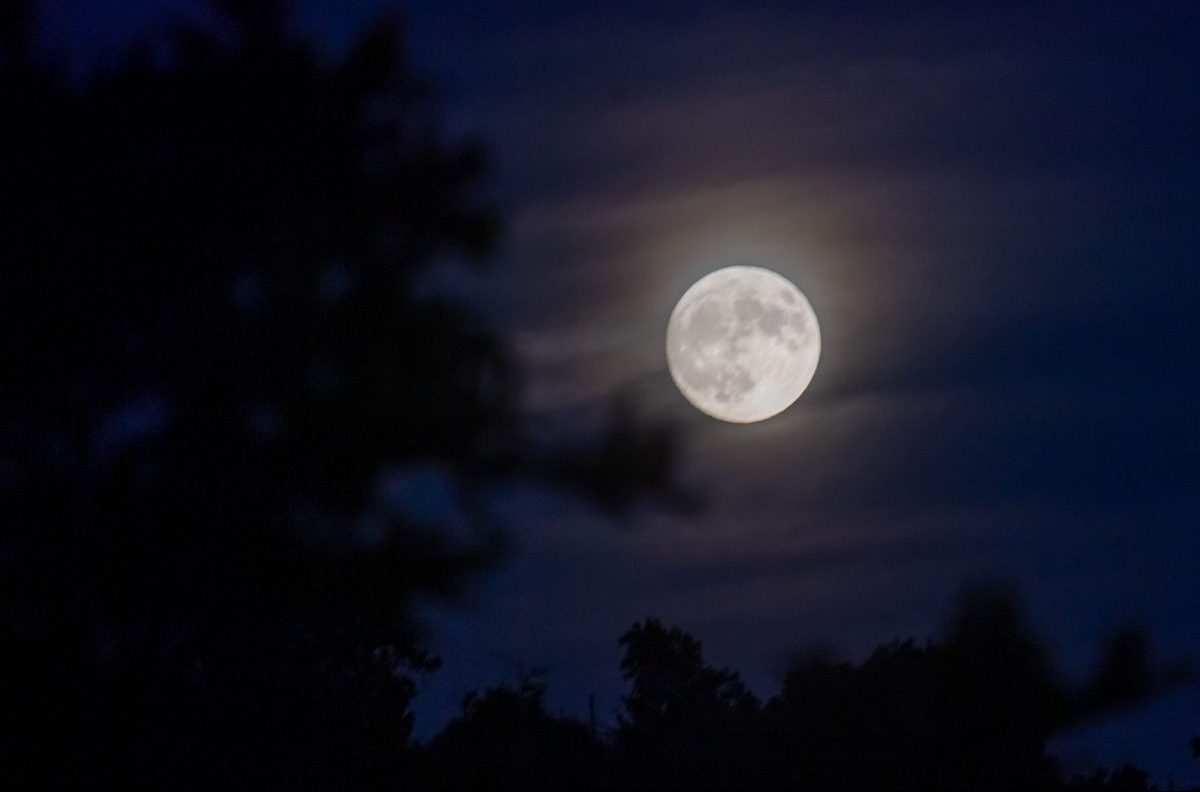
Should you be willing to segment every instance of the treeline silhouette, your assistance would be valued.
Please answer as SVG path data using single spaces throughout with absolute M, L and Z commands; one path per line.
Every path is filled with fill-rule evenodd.
M 888 645 L 860 667 L 812 660 L 795 667 L 778 697 L 759 703 L 728 670 L 708 668 L 694 639 L 653 622 L 638 624 L 623 639 L 630 696 L 612 732 L 547 714 L 539 680 L 485 690 L 465 703 L 463 714 L 424 746 L 413 743 L 411 705 L 419 678 L 440 665 L 424 648 L 412 604 L 454 594 L 506 552 L 504 529 L 488 510 L 489 493 L 516 480 L 563 488 L 617 516 L 646 500 L 679 509 L 694 503 L 672 480 L 675 441 L 669 427 L 645 424 L 624 404 L 588 442 L 546 446 L 521 424 L 519 370 L 501 339 L 462 302 L 428 289 L 430 275 L 446 264 L 485 267 L 501 231 L 496 211 L 483 198 L 484 159 L 477 143 L 450 140 L 438 127 L 434 91 L 408 64 L 398 24 L 384 19 L 335 59 L 291 33 L 279 0 L 216 0 L 208 23 L 180 22 L 168 35 L 141 43 L 110 69 L 76 79 L 40 54 L 32 3 L 0 0 L 0 340 L 6 379 L 0 390 L 0 637 L 6 650 L 4 778 L 43 786 L 494 787 L 928 786 L 1060 782 L 1043 750 L 1046 736 L 1150 693 L 1160 681 L 1135 633 L 1116 641 L 1092 684 L 1076 691 L 1060 686 L 1014 621 L 968 618 L 939 645 Z M 425 498 L 454 502 L 464 524 L 455 531 L 391 494 L 405 476 L 424 482 Z M 1131 770 L 1085 782 L 1113 788 L 1145 782 Z
M 1131 765 L 1079 775 L 1068 775 L 1046 748 L 1049 738 L 1091 722 L 1185 679 L 1185 670 L 1153 661 L 1144 637 L 1136 629 L 1117 632 L 1104 647 L 1091 675 L 1079 685 L 1067 684 L 1025 622 L 1015 598 L 1003 588 L 984 586 L 967 591 L 942 638 L 918 644 L 911 640 L 881 644 L 859 665 L 814 655 L 797 659 L 786 673 L 781 691 L 763 703 L 747 690 L 736 671 L 707 665 L 697 638 L 652 619 L 635 624 L 619 639 L 624 652 L 620 667 L 629 688 L 614 727 L 604 728 L 547 712 L 542 679 L 533 677 L 471 694 L 463 701 L 462 713 L 426 744 L 412 748 L 409 781 L 430 788 L 801 789 L 1002 789 L 1145 790 L 1151 788 L 1147 772 Z

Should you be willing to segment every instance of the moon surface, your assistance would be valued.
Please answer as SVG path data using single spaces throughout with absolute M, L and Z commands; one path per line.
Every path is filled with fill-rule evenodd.
M 749 423 L 765 420 L 785 410 L 804 392 L 814 376 L 820 355 L 821 342 L 817 318 L 808 300 L 794 284 L 774 271 L 752 266 L 729 266 L 710 273 L 691 286 L 678 301 L 669 320 L 666 343 L 668 367 L 673 380 L 687 400 L 704 413 L 726 422 Z

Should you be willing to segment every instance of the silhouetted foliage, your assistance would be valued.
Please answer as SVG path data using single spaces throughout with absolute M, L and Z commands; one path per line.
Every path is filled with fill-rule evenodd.
M 632 689 L 626 699 L 616 738 L 628 765 L 628 772 L 637 785 L 658 788 L 688 788 L 735 785 L 744 775 L 743 760 L 753 718 L 760 704 L 744 686 L 736 672 L 705 665 L 700 641 L 676 628 L 665 628 L 658 620 L 650 619 L 635 625 L 620 638 L 625 651 L 620 670 Z
M 774 732 L 789 742 L 809 746 L 780 782 L 787 784 L 805 778 L 819 786 L 850 788 L 895 786 L 919 788 L 1037 786 L 1051 777 L 1042 751 L 1046 737 L 1065 705 L 1065 693 L 1056 685 L 1039 646 L 1028 635 L 1008 600 L 989 593 L 971 594 L 943 643 L 918 646 L 911 641 L 880 646 L 859 668 L 817 659 L 798 664 L 786 676 L 782 694 L 767 706 Z
M 909 640 L 881 646 L 860 666 L 836 663 L 817 657 L 797 663 L 786 676 L 782 693 L 765 707 L 769 738 L 780 752 L 784 746 L 800 746 L 770 782 L 774 786 L 812 786 L 823 788 L 1039 788 L 1053 785 L 1058 772 L 1045 751 L 1047 738 L 1179 681 L 1173 670 L 1153 667 L 1144 640 L 1131 645 L 1125 633 L 1115 639 L 1117 662 L 1111 648 L 1101 659 L 1098 673 L 1079 690 L 1066 684 L 1052 666 L 1041 643 L 1028 630 L 1012 596 L 1001 590 L 982 588 L 968 592 L 942 640 L 919 645 Z
M 11 385 L 0 391 L 0 485 L 8 531 L 4 541 L 4 637 L 17 662 L 13 716 L 24 723 L 16 750 L 21 762 L 65 782 L 212 785 L 223 781 L 316 786 L 369 784 L 394 776 L 411 727 L 412 677 L 437 665 L 421 651 L 409 612 L 415 597 L 450 594 L 504 549 L 480 492 L 502 477 L 528 473 L 549 480 L 551 450 L 531 448 L 518 425 L 516 367 L 495 335 L 464 306 L 420 288 L 431 267 L 450 258 L 482 265 L 495 245 L 498 220 L 478 195 L 485 162 L 477 144 L 448 142 L 437 128 L 428 86 L 408 66 L 395 23 L 378 23 L 334 63 L 289 33 L 282 1 L 219 0 L 215 27 L 183 26 L 168 40 L 136 48 L 118 69 L 76 84 L 34 56 L 30 5 L 5 1 L 0 14 L 0 301 L 1 343 Z M 627 507 L 643 494 L 666 491 L 668 454 L 647 466 L 640 432 L 621 424 L 567 483 L 605 507 Z M 471 532 L 453 537 L 388 501 L 388 478 L 429 466 L 443 474 L 470 518 Z M 623 454 L 640 460 L 630 476 L 598 475 Z
M 545 685 L 538 676 L 533 676 L 516 685 L 505 685 L 487 689 L 481 694 L 469 694 L 464 701 L 462 715 L 447 725 L 420 753 L 417 765 L 425 775 L 416 779 L 433 788 L 567 789 L 610 787 L 613 779 L 605 747 L 585 725 L 577 721 L 548 714 L 544 706 Z
M 799 659 L 785 676 L 780 693 L 761 705 L 732 670 L 707 665 L 697 638 L 652 619 L 635 624 L 619 639 L 624 652 L 620 668 L 630 688 L 612 738 L 593 734 L 582 724 L 546 714 L 540 678 L 467 697 L 463 712 L 421 751 L 420 785 L 438 788 L 556 788 L 570 786 L 646 789 L 1009 789 L 1152 790 L 1147 772 L 1129 765 L 1066 779 L 1046 747 L 1049 738 L 1181 681 L 1177 670 L 1153 660 L 1145 640 L 1130 641 L 1131 631 L 1118 632 L 1098 661 L 1096 672 L 1080 685 L 1067 684 L 1053 666 L 1043 644 L 1030 631 L 1012 594 L 988 586 L 968 591 L 941 639 L 918 644 L 911 640 L 882 644 L 859 665 L 814 655 Z

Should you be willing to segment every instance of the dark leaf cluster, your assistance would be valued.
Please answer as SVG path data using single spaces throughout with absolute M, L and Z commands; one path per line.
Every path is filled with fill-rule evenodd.
M 392 774 L 410 733 L 415 679 L 437 664 L 422 651 L 411 605 L 420 598 L 451 596 L 506 548 L 501 528 L 487 510 L 488 492 L 514 478 L 565 486 L 614 512 L 666 491 L 669 454 L 641 455 L 641 448 L 664 448 L 665 434 L 625 422 L 560 466 L 561 452 L 532 444 L 522 427 L 518 370 L 502 339 L 466 303 L 426 287 L 437 266 L 483 267 L 498 239 L 498 216 L 482 195 L 485 158 L 477 142 L 450 139 L 440 130 L 431 86 L 408 63 L 398 22 L 382 19 L 335 59 L 291 33 L 282 1 L 219 0 L 204 23 L 182 22 L 167 36 L 144 42 L 108 71 L 75 80 L 41 57 L 31 3 L 0 1 L 0 361 L 0 512 L 3 516 L 0 635 L 10 651 L 5 697 L 14 772 L 38 769 L 47 783 L 197 784 L 357 785 Z M 457 515 L 427 514 L 390 496 L 398 477 L 434 472 L 418 499 L 453 501 Z

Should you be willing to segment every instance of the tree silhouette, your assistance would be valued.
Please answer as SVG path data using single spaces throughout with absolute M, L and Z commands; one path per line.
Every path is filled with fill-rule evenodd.
M 472 693 L 465 698 L 461 715 L 446 726 L 420 753 L 418 783 L 437 788 L 557 789 L 610 788 L 613 780 L 606 750 L 585 725 L 572 719 L 550 715 L 544 707 L 545 684 L 539 675 L 533 675 L 516 684 L 489 688 L 480 694 Z
M 396 24 L 384 19 L 335 62 L 288 33 L 283 2 L 220 0 L 213 26 L 182 25 L 169 39 L 135 48 L 118 69 L 76 84 L 34 55 L 30 6 L 6 1 L 0 20 L 0 261 L 0 340 L 12 385 L 0 391 L 0 505 L 11 530 L 5 538 L 3 636 L 15 655 L 14 715 L 22 722 L 19 761 L 60 781 L 208 786 L 224 782 L 295 786 L 354 786 L 393 778 L 411 727 L 412 677 L 437 666 L 421 649 L 409 605 L 418 597 L 450 594 L 504 550 L 503 537 L 486 512 L 486 488 L 515 474 L 549 477 L 554 450 L 532 448 L 519 427 L 517 367 L 496 336 L 463 305 L 420 288 L 431 267 L 451 257 L 481 267 L 494 247 L 499 223 L 479 194 L 484 161 L 477 144 L 449 142 L 438 128 L 430 88 L 408 65 Z M 592 453 L 577 453 L 571 475 L 554 477 L 610 509 L 668 489 L 669 438 L 624 422 Z M 424 467 L 437 470 L 469 519 L 470 531 L 453 537 L 388 500 L 387 480 Z M 640 461 L 621 477 L 605 474 L 621 456 Z
M 700 642 L 677 628 L 667 628 L 653 618 L 632 626 L 619 640 L 625 651 L 619 667 L 632 688 L 625 700 L 617 737 L 636 785 L 654 788 L 691 788 L 735 785 L 745 774 L 742 759 L 759 702 L 743 685 L 737 672 L 705 665 Z
M 546 713 L 540 675 L 466 697 L 462 714 L 419 751 L 419 772 L 408 779 L 415 786 L 434 788 L 803 789 L 953 789 L 972 788 L 1102 790 L 1150 790 L 1148 773 L 1130 765 L 1065 779 L 1046 747 L 1048 737 L 1160 691 L 1182 679 L 1174 668 L 1152 659 L 1145 640 L 1130 641 L 1131 631 L 1118 632 L 1097 661 L 1095 674 L 1081 685 L 1067 685 L 1055 670 L 1043 643 L 1030 632 L 1014 597 L 1002 588 L 969 589 L 941 639 L 918 644 L 910 639 L 882 644 L 860 664 L 837 662 L 817 653 L 798 660 L 786 675 L 780 692 L 761 706 L 732 670 L 707 665 L 697 638 L 653 619 L 634 624 L 619 640 L 624 650 L 620 668 L 630 688 L 615 732 L 608 739 L 578 722 Z
M 775 756 L 783 756 L 783 745 L 799 747 L 768 782 L 775 786 L 814 786 L 820 788 L 1043 788 L 1055 785 L 1058 773 L 1045 748 L 1048 738 L 1179 682 L 1176 670 L 1152 664 L 1145 640 L 1131 641 L 1131 632 L 1120 633 L 1107 647 L 1092 678 L 1079 689 L 1064 684 L 1042 645 L 1027 627 L 1013 596 L 1005 590 L 982 586 L 967 592 L 942 641 L 918 645 L 910 640 L 881 646 L 861 665 L 837 664 L 819 657 L 798 662 L 786 676 L 781 694 L 767 703 L 765 717 Z

